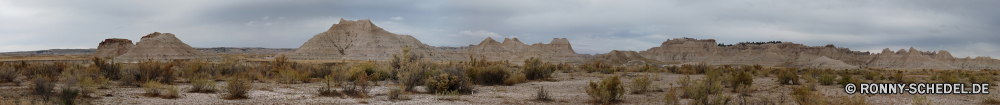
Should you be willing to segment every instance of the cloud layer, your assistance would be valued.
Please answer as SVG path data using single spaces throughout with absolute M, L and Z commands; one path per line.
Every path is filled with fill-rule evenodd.
M 1000 57 L 1000 36 L 1000 11 L 1000 1 L 875 0 L 843 1 L 808 1 L 762 0 L 727 1 L 651 0 L 622 1 L 614 0 L 549 0 L 535 1 L 521 0 L 475 1 L 443 0 L 421 1 L 395 0 L 361 1 L 209 0 L 145 1 L 63 1 L 38 0 L 24 1 L 0 0 L 0 48 L 0 52 L 36 50 L 59 48 L 96 48 L 98 42 L 106 38 L 123 38 L 138 40 L 141 36 L 155 31 L 172 33 L 193 47 L 251 47 L 296 48 L 314 35 L 324 31 L 341 19 L 370 19 L 377 25 L 391 32 L 413 36 L 425 43 L 435 46 L 465 46 L 478 43 L 487 37 L 498 39 L 517 36 L 524 43 L 547 43 L 553 38 L 568 38 L 579 53 L 605 53 L 611 50 L 643 50 L 657 46 L 667 39 L 685 37 L 716 40 L 721 43 L 734 43 L 748 41 L 786 41 L 815 46 L 831 44 L 856 50 L 878 52 L 885 48 L 895 50 L 912 47 L 922 50 L 948 50 L 957 57 L 972 56 L 987 56 Z

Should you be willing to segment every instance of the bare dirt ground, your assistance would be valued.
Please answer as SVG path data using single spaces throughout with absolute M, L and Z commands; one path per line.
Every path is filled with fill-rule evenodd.
M 181 92 L 180 97 L 175 99 L 164 99 L 157 97 L 145 97 L 142 88 L 127 86 L 114 86 L 110 89 L 100 89 L 97 93 L 89 95 L 93 98 L 85 98 L 86 103 L 99 104 L 169 104 L 173 105 L 184 104 L 436 104 L 575 104 L 594 104 L 591 97 L 587 95 L 584 89 L 590 81 L 597 81 L 606 76 L 621 75 L 623 84 L 628 85 L 631 81 L 634 75 L 648 73 L 634 72 L 622 72 L 615 74 L 587 73 L 555 73 L 553 79 L 546 81 L 532 81 L 509 86 L 487 86 L 475 85 L 475 93 L 459 95 L 460 99 L 454 100 L 441 100 L 448 96 L 438 95 L 424 91 L 423 86 L 417 87 L 418 92 L 404 94 L 410 100 L 389 100 L 387 93 L 392 83 L 387 81 L 381 81 L 370 92 L 368 98 L 356 98 L 347 96 L 323 97 L 318 95 L 317 89 L 323 85 L 319 82 L 290 84 L 264 83 L 253 82 L 254 89 L 249 92 L 249 99 L 228 100 L 223 98 L 224 92 L 208 93 L 195 93 Z M 620 104 L 649 104 L 653 105 L 664 104 L 665 90 L 678 87 L 677 80 L 684 75 L 669 73 L 649 73 L 657 78 L 652 78 L 654 91 L 641 94 L 626 94 Z M 765 77 L 756 76 L 753 80 L 753 93 L 745 98 L 752 100 L 764 98 L 779 104 L 797 104 L 791 96 L 792 87 L 799 85 L 781 85 L 776 82 L 775 76 Z M 912 104 L 913 95 L 909 94 L 877 95 L 846 94 L 840 85 L 818 85 L 816 92 L 827 98 L 836 98 L 842 96 L 863 96 L 870 104 Z M 933 104 L 981 104 L 986 95 L 973 95 L 941 94 L 939 95 L 926 95 Z M 19 86 L 9 83 L 0 84 L 5 96 L 15 95 L 19 92 L 27 92 L 29 83 L 25 82 Z M 544 87 L 551 94 L 555 101 L 537 101 L 533 99 L 540 87 Z M 734 97 L 733 103 L 743 100 L 736 93 L 730 92 L 732 88 L 726 88 L 718 95 L 730 95 Z M 182 92 L 190 88 L 190 83 L 175 83 Z M 691 75 L 693 80 L 700 80 L 705 75 Z M 680 103 L 685 104 L 693 100 L 681 98 Z M 226 82 L 218 82 L 219 87 L 224 86 Z M 919 81 L 923 77 L 917 76 Z M 864 82 L 873 82 L 868 79 Z

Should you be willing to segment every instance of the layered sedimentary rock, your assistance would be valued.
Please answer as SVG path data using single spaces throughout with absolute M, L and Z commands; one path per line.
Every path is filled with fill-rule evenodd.
M 111 57 L 111 58 L 119 56 L 128 52 L 130 48 L 134 47 L 135 46 L 132 42 L 131 40 L 125 39 L 112 38 L 108 39 L 103 40 L 105 41 L 100 42 L 98 48 L 94 54 L 92 55 L 95 57 Z
M 126 53 L 114 58 L 117 61 L 130 62 L 134 62 L 147 60 L 164 61 L 169 61 L 182 59 L 183 60 L 196 60 L 219 61 L 222 59 L 219 55 L 203 53 L 182 42 L 182 41 L 170 33 L 163 33 L 155 32 L 142 37 L 140 41 Z
M 767 66 L 780 66 L 804 68 L 824 68 L 845 69 L 863 67 L 867 67 L 893 69 L 995 69 L 1000 68 L 1000 60 L 985 57 L 969 58 L 954 58 L 946 51 L 934 52 L 920 51 L 910 47 L 908 52 L 905 48 L 895 52 L 885 48 L 881 53 L 873 54 L 866 52 L 852 51 L 846 48 L 838 48 L 833 45 L 819 46 L 807 46 L 790 42 L 764 43 L 743 43 L 735 45 L 720 45 L 711 39 L 706 39 L 702 40 L 689 38 L 677 38 L 663 42 L 661 46 L 638 52 L 644 57 L 665 62 L 680 62 L 685 63 L 700 62 L 704 62 L 712 64 L 735 64 L 748 65 L 759 64 Z
M 662 62 L 650 59 L 644 57 L 639 54 L 638 52 L 634 51 L 624 51 L 614 50 L 612 51 L 604 54 L 600 54 L 594 55 L 594 58 L 590 59 L 590 61 L 597 62 L 602 62 L 613 65 L 618 66 L 644 65 L 646 64 L 655 65 L 659 65 L 666 64 Z
M 401 53 L 403 48 L 408 46 L 411 47 L 411 52 L 418 54 L 430 59 L 437 60 L 453 58 L 458 58 L 451 56 L 447 56 L 440 54 L 435 54 L 436 50 L 431 46 L 422 43 L 414 37 L 407 35 L 398 35 L 387 31 L 374 25 L 368 20 L 349 21 L 341 19 L 339 23 L 334 25 L 328 30 L 322 33 L 315 35 L 294 52 L 285 52 L 279 54 L 287 56 L 291 59 L 302 60 L 338 60 L 342 59 L 365 60 L 378 60 L 382 61 L 391 59 L 393 54 Z
M 582 60 L 584 59 L 572 49 L 570 42 L 565 38 L 554 38 L 549 44 L 537 43 L 528 45 L 521 42 L 516 38 L 505 38 L 503 43 L 498 42 L 489 37 L 479 44 L 471 47 L 470 49 L 466 50 L 466 53 L 476 55 L 480 55 L 488 60 L 497 60 L 520 61 L 531 57 L 538 58 L 543 61 L 552 62 L 560 62 Z
M 516 62 L 532 57 L 539 58 L 544 61 L 554 61 L 561 62 L 582 59 L 573 50 L 568 40 L 564 38 L 560 39 L 554 39 L 548 44 L 539 43 L 528 45 L 515 38 L 512 39 L 508 38 L 501 43 L 489 38 L 477 45 L 471 45 L 467 47 L 435 47 L 424 44 L 412 36 L 406 35 L 398 35 L 384 30 L 371 23 L 370 20 L 364 20 L 350 21 L 341 19 L 340 23 L 334 25 L 328 30 L 322 33 L 315 35 L 295 51 L 279 53 L 292 59 L 301 60 L 339 60 L 343 59 L 356 60 L 377 60 L 382 61 L 392 59 L 392 54 L 397 54 L 402 52 L 402 48 L 409 46 L 412 52 L 433 61 L 437 61 L 454 60 L 458 61 L 469 60 L 469 56 L 478 57 L 485 57 L 485 59 L 494 61 L 505 60 Z

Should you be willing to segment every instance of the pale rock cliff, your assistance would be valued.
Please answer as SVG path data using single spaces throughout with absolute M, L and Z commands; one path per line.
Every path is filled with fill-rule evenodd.
M 113 58 L 121 55 L 127 53 L 130 49 L 131 48 L 135 46 L 132 42 L 132 41 L 127 39 L 109 38 L 99 43 L 98 49 L 96 51 L 93 55 L 95 57 L 108 57 Z
M 187 60 L 197 60 L 218 61 L 222 60 L 221 56 L 213 54 L 209 54 L 199 51 L 184 43 L 179 39 L 174 36 L 174 34 L 155 32 L 142 37 L 140 41 L 126 53 L 114 58 L 116 61 L 129 62 L 133 62 L 144 61 L 149 59 L 157 61 Z

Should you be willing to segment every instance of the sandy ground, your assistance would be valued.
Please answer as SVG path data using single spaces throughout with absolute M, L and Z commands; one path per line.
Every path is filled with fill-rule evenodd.
M 142 95 L 143 88 L 123 86 L 115 86 L 110 89 L 102 89 L 96 94 L 90 94 L 95 98 L 87 98 L 93 104 L 149 104 L 153 105 L 168 104 L 172 105 L 185 104 L 320 104 L 430 104 L 438 105 L 443 104 L 579 104 L 593 104 L 592 99 L 583 90 L 589 81 L 597 81 L 604 76 L 615 75 L 624 75 L 647 74 L 645 73 L 627 73 L 611 74 L 589 73 L 555 73 L 554 79 L 549 81 L 532 81 L 511 86 L 484 86 L 476 85 L 475 93 L 460 95 L 460 100 L 441 100 L 444 96 L 436 95 L 422 91 L 423 87 L 417 87 L 418 92 L 405 94 L 410 100 L 393 101 L 388 99 L 388 88 L 392 84 L 385 81 L 379 82 L 380 86 L 374 87 L 369 94 L 373 97 L 365 98 L 353 98 L 348 96 L 338 97 L 320 97 L 316 91 L 322 84 L 317 82 L 292 84 L 253 83 L 254 89 L 249 93 L 250 99 L 229 100 L 223 99 L 224 94 L 220 92 L 214 93 L 195 93 L 181 92 L 180 98 L 172 99 L 164 99 L 157 97 L 147 97 Z M 784 102 L 784 104 L 796 104 L 790 95 L 793 85 L 781 85 L 776 82 L 773 75 L 769 77 L 754 77 L 754 92 L 747 98 L 751 100 L 767 97 L 775 102 Z M 943 94 L 941 95 L 927 95 L 929 100 L 936 104 L 980 104 L 985 95 L 967 95 Z M 664 104 L 663 98 L 666 93 L 665 91 L 656 91 L 642 94 L 626 94 L 620 104 L 648 104 L 655 105 Z M 913 95 L 907 94 L 883 95 L 866 95 L 854 94 L 854 96 L 863 96 L 869 103 L 881 105 L 886 104 L 912 104 Z M 672 86 L 677 87 L 677 81 L 681 74 L 663 73 L 653 73 L 654 90 L 668 90 Z M 848 96 L 840 85 L 832 85 L 826 86 L 818 85 L 816 93 L 819 93 L 828 98 L 835 98 L 841 96 Z M 28 90 L 26 85 L 16 86 L 11 83 L 2 83 L 0 88 L 4 89 L 5 95 L 11 95 L 19 91 L 24 92 Z M 534 97 L 539 87 L 545 87 L 555 101 L 534 101 Z M 726 88 L 720 95 L 730 95 L 734 97 L 736 102 L 740 100 L 736 93 L 728 92 L 733 88 Z M 187 82 L 174 84 L 183 91 L 191 88 Z M 626 84 L 631 83 L 632 76 L 623 76 L 622 82 Z M 692 79 L 701 79 L 704 75 L 691 75 Z M 681 99 L 681 104 L 685 104 L 692 99 Z M 225 85 L 225 82 L 218 82 L 220 87 Z

